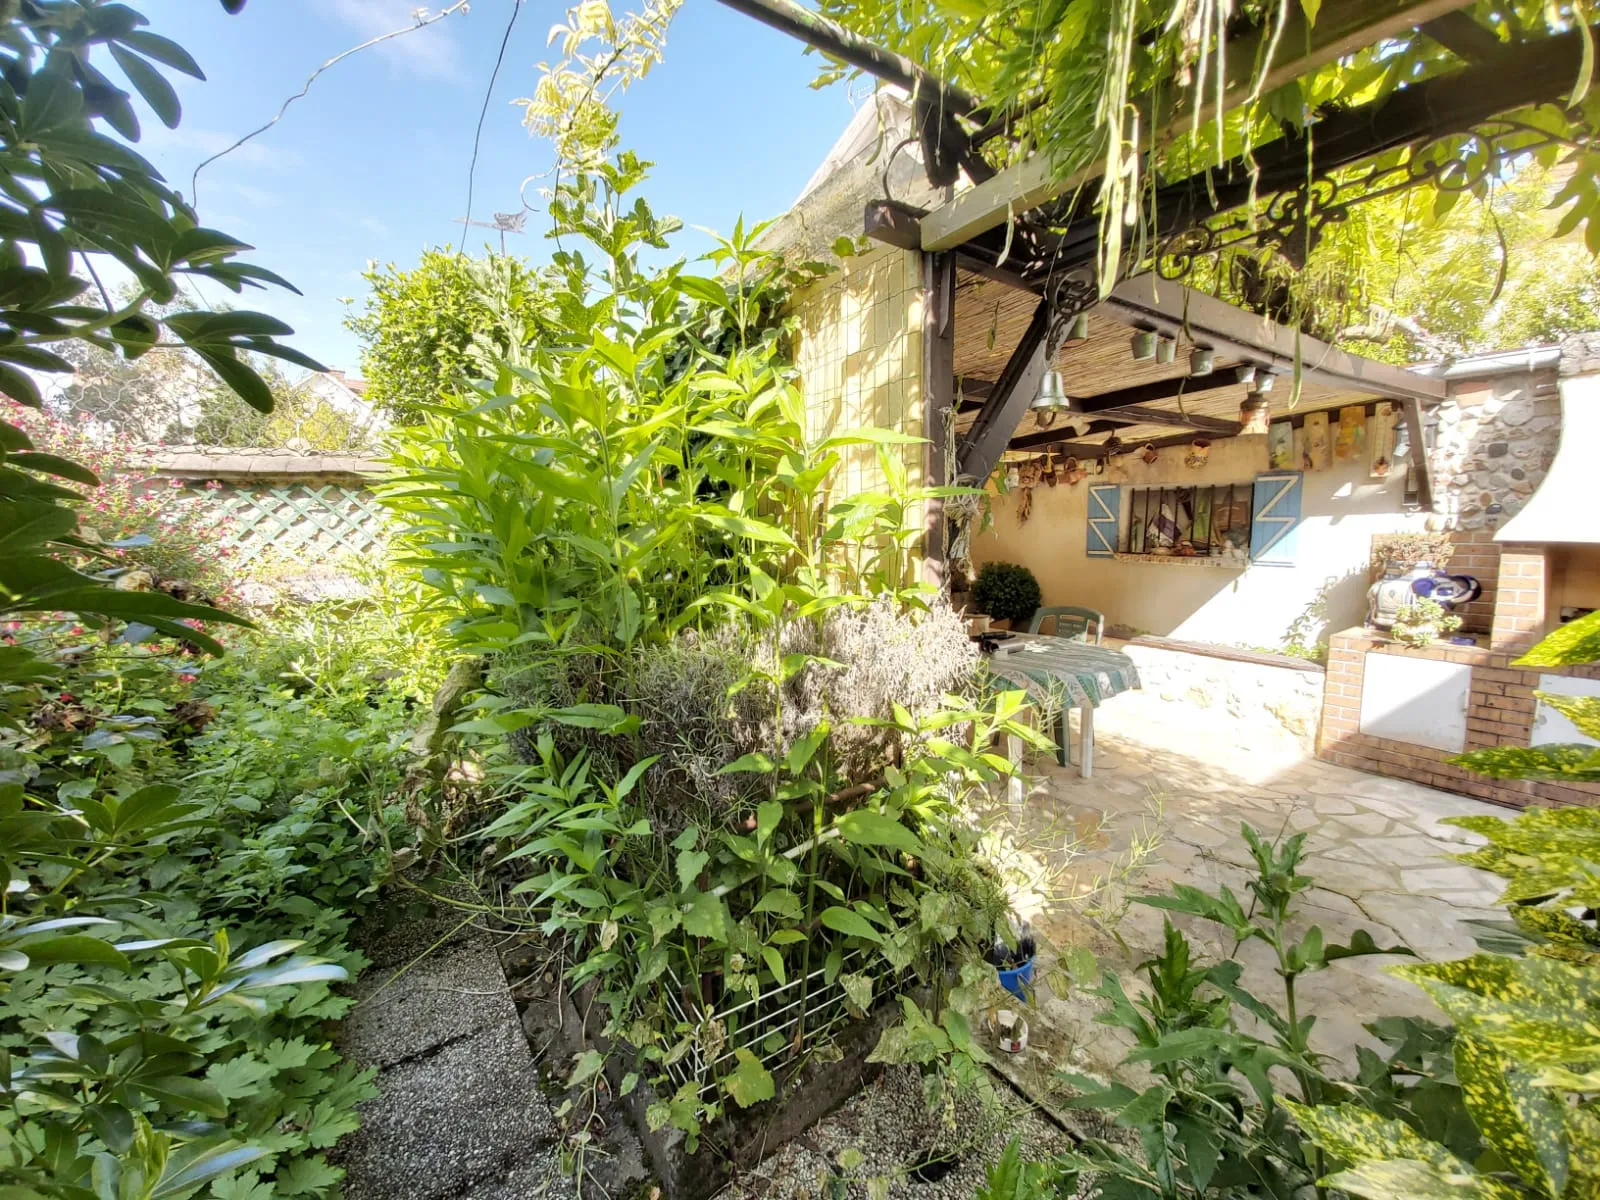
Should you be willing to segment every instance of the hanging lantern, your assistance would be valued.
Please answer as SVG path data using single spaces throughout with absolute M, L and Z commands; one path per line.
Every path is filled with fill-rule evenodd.
M 1156 338 L 1155 353 L 1155 361 L 1160 364 L 1171 364 L 1175 359 L 1177 343 L 1176 338 L 1158 334 Z
M 1072 402 L 1065 392 L 1064 383 L 1061 373 L 1053 368 L 1046 371 L 1041 381 L 1038 393 L 1029 408 L 1036 413 L 1045 412 L 1055 413 L 1068 410 L 1072 406 Z
M 1241 425 L 1240 435 L 1266 435 L 1269 431 L 1270 408 L 1268 400 L 1258 394 L 1252 393 L 1241 403 L 1239 417 Z
M 1157 336 L 1154 331 L 1140 330 L 1133 334 L 1131 340 L 1132 356 L 1135 361 L 1148 361 L 1156 357 L 1156 344 Z
M 1210 375 L 1214 369 L 1214 350 L 1204 347 L 1197 347 L 1191 351 L 1190 360 L 1190 376 L 1203 376 Z
M 1197 438 L 1192 442 L 1188 453 L 1185 458 L 1185 465 L 1192 469 L 1198 469 L 1204 467 L 1208 461 L 1212 442 L 1203 438 Z
M 1089 320 L 1087 312 L 1079 312 L 1068 327 L 1065 340 L 1069 342 L 1079 342 L 1089 340 Z
M 1153 443 L 1147 442 L 1141 449 L 1140 456 L 1143 462 L 1148 465 L 1153 465 L 1159 460 L 1159 451 Z

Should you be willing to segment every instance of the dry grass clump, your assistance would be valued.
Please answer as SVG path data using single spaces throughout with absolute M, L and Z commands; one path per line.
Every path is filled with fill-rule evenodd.
M 632 764 L 615 760 L 625 746 L 633 761 L 658 757 L 642 780 L 641 794 L 657 832 L 669 834 L 693 822 L 716 821 L 770 794 L 770 780 L 750 773 L 721 774 L 723 767 L 749 753 L 764 752 L 778 759 L 826 719 L 831 727 L 827 756 L 830 772 L 843 783 L 868 781 L 905 753 L 901 732 L 895 729 L 858 723 L 860 719 L 892 720 L 896 703 L 918 719 L 937 711 L 945 694 L 971 694 L 980 657 L 947 600 L 938 599 L 926 611 L 906 612 L 887 595 L 865 605 L 832 607 L 820 621 L 785 620 L 776 636 L 735 621 L 704 634 L 690 629 L 665 642 L 639 646 L 623 660 L 584 653 L 504 658 L 497 669 L 497 685 L 524 705 L 557 708 L 584 702 L 615 704 L 639 718 L 639 731 L 629 740 L 555 723 L 531 725 L 513 739 L 520 756 L 530 762 L 537 736 L 548 732 L 568 756 L 584 751 L 620 774 Z M 777 689 L 754 674 L 776 672 L 776 664 L 794 652 L 810 654 L 837 664 L 811 663 Z
M 865 782 L 904 754 L 900 731 L 855 723 L 858 719 L 892 720 L 896 703 L 918 719 L 934 713 L 946 693 L 971 694 L 980 657 L 961 620 L 942 596 L 921 613 L 901 612 L 890 596 L 882 596 L 866 606 L 830 608 L 821 623 L 795 622 L 785 624 L 775 650 L 770 634 L 756 645 L 757 659 L 770 665 L 791 653 L 808 653 L 841 665 L 811 664 L 784 684 L 780 705 L 773 703 L 772 688 L 753 688 L 741 702 L 747 721 L 760 724 L 763 749 L 781 754 L 826 718 L 832 729 L 829 745 L 837 775 L 850 782 Z

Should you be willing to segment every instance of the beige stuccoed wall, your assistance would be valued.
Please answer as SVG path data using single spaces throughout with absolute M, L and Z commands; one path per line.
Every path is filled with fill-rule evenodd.
M 1109 473 L 1072 486 L 1036 487 L 1029 522 L 1017 525 L 1013 496 L 992 495 L 993 528 L 974 538 L 974 562 L 1013 561 L 1027 565 L 1039 579 L 1045 604 L 1077 604 L 1101 610 L 1109 624 L 1188 640 L 1272 648 L 1294 640 L 1309 645 L 1364 618 L 1371 535 L 1423 527 L 1422 515 L 1403 513 L 1404 472 L 1383 480 L 1369 478 L 1366 458 L 1305 475 L 1294 567 L 1252 566 L 1242 571 L 1195 564 L 1127 562 L 1086 556 L 1087 491 L 1090 483 L 1180 486 L 1246 483 L 1267 469 L 1265 437 L 1241 437 L 1214 443 L 1207 466 L 1197 470 L 1182 466 L 1185 448 L 1164 449 L 1157 464 L 1147 466 L 1134 455 L 1117 458 Z M 1125 494 L 1121 514 L 1126 528 L 1128 509 Z
M 840 269 L 797 295 L 794 306 L 799 325 L 797 359 L 806 406 L 809 437 L 815 440 L 865 426 L 883 427 L 919 437 L 924 435 L 922 372 L 923 352 L 923 292 L 917 253 L 881 246 L 843 261 Z M 886 488 L 876 448 L 868 444 L 843 447 L 832 500 Z M 905 464 L 908 487 L 921 487 L 924 479 L 923 446 L 916 444 L 890 448 Z M 907 514 L 907 528 L 921 530 L 923 517 L 919 506 Z

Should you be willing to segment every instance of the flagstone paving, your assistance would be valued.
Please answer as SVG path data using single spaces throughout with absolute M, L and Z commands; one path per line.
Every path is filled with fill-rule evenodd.
M 1033 783 L 1024 805 L 999 805 L 987 825 L 1010 839 L 1013 901 L 1043 936 L 1033 1043 L 1023 1057 L 1003 1064 L 1037 1098 L 1061 1067 L 1109 1072 L 1125 1051 L 1115 1032 L 1093 1022 L 1099 1004 L 1052 970 L 1070 947 L 1085 946 L 1126 978 L 1162 944 L 1164 912 L 1129 901 L 1182 882 L 1214 891 L 1225 884 L 1248 903 L 1249 853 L 1238 831 L 1245 821 L 1269 838 L 1306 834 L 1305 871 L 1316 883 L 1300 897 L 1296 934 L 1318 924 L 1328 942 L 1347 942 L 1357 929 L 1366 929 L 1380 945 L 1404 945 L 1426 959 L 1464 955 L 1474 950 L 1468 919 L 1496 917 L 1497 879 L 1449 859 L 1479 839 L 1442 821 L 1467 814 L 1509 815 L 1507 810 L 1400 780 L 1379 777 L 1310 759 L 1292 739 L 1205 712 L 1182 710 L 1147 693 L 1127 693 L 1097 710 L 1095 773 L 1088 781 L 1042 754 L 1029 762 Z M 1350 1062 L 1357 1044 L 1376 1044 L 1362 1025 L 1383 1014 L 1439 1015 L 1417 989 L 1384 973 L 1393 957 L 1346 959 L 1301 981 L 1300 1010 L 1318 1016 L 1313 1045 Z M 1171 919 L 1214 958 L 1238 959 L 1257 995 L 1282 999 L 1267 947 L 1254 941 L 1238 948 L 1210 924 L 1180 915 Z

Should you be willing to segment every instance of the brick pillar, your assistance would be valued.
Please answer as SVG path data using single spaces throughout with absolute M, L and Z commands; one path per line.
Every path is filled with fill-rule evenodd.
M 1490 644 L 1493 650 L 1520 654 L 1533 646 L 1544 634 L 1546 627 L 1546 558 L 1543 546 L 1507 545 L 1502 548 L 1498 577 L 1498 592 L 1495 605 Z

